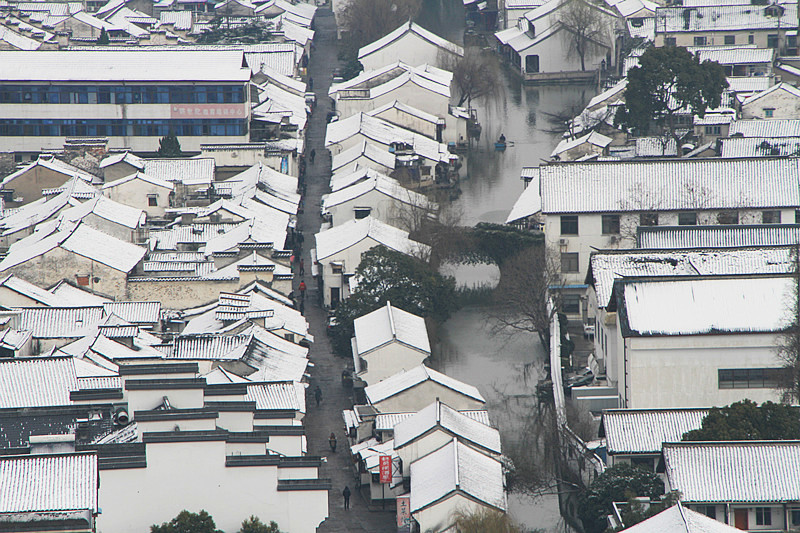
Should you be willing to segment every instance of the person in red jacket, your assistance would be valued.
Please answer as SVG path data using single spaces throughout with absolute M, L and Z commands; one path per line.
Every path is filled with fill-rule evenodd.
M 307 289 L 305 282 L 303 281 L 301 281 L 299 285 L 300 295 L 301 293 L 301 298 L 304 299 L 305 297 L 306 287 Z

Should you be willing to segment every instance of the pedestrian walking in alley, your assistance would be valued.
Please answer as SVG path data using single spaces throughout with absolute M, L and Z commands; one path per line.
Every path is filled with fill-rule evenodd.
M 322 392 L 319 386 L 316 386 L 315 391 L 314 389 L 314 394 L 316 402 L 316 406 L 319 407 L 322 400 Z
M 301 258 L 299 262 L 299 268 L 301 277 L 302 275 L 303 277 L 305 273 L 304 264 L 304 260 Z
M 336 451 L 337 444 L 337 440 L 334 432 L 332 432 L 329 438 L 329 445 L 330 447 L 332 452 L 335 453 Z
M 310 163 L 313 164 L 314 164 L 316 153 L 315 149 L 312 148 L 310 152 Z
M 306 285 L 304 281 L 301 281 L 299 285 L 299 289 L 301 294 L 301 299 L 303 300 L 305 299 Z
M 304 300 L 301 300 L 299 304 L 299 310 L 302 316 L 303 314 L 304 316 Z
M 308 86 L 308 92 L 313 91 L 313 86 L 314 82 L 313 81 L 313 77 L 309 77 Z M 313 160 L 312 161 L 313 163 Z
M 349 510 L 350 506 L 350 500 L 351 492 L 349 486 L 345 486 L 344 490 L 342 492 L 344 500 L 344 508 Z

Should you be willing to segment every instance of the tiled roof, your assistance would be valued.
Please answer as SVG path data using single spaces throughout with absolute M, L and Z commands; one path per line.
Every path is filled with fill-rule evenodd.
M 373 177 L 356 183 L 323 196 L 322 206 L 324 210 L 356 199 L 374 190 L 400 203 L 408 205 L 414 208 L 425 209 L 433 211 L 436 209 L 436 204 L 430 201 L 423 195 L 402 186 L 397 180 L 380 174 Z
M 294 410 L 303 413 L 306 411 L 305 394 L 306 385 L 298 382 L 271 382 L 266 383 L 248 383 L 247 388 L 246 401 L 256 401 L 256 409 L 263 410 Z
M 440 402 L 436 401 L 412 416 L 398 423 L 394 428 L 394 434 L 395 448 L 400 448 L 414 441 L 436 427 L 440 427 L 460 440 L 471 442 L 489 452 L 501 454 L 501 445 L 499 432 L 494 428 L 473 419 L 455 410 Z
M 661 452 L 663 442 L 680 442 L 686 432 L 701 428 L 703 420 L 708 413 L 708 409 L 612 409 L 603 411 L 601 424 L 606 439 L 608 452 L 612 454 L 633 454 L 640 453 L 657 454 Z
M 685 507 L 680 502 L 671 507 L 643 521 L 623 530 L 627 533 L 649 533 L 653 532 L 666 533 L 736 533 L 740 530 L 708 516 Z
M 788 156 L 800 156 L 800 136 L 798 137 L 782 137 L 778 138 L 756 137 L 732 137 L 720 139 L 721 143 L 720 156 L 724 158 L 759 157 Z
M 365 394 L 370 403 L 374 404 L 380 402 L 418 385 L 425 381 L 430 380 L 481 402 L 485 401 L 476 387 L 462 382 L 434 370 L 421 365 L 410 370 L 401 372 L 365 388 Z
M 49 307 L 64 306 L 69 305 L 65 298 L 56 295 L 22 279 L 13 274 L 11 274 L 0 280 L 0 286 L 7 289 L 22 295 L 30 299 Z
M 103 307 L 46 307 L 24 308 L 20 309 L 19 324 L 21 328 L 32 331 L 35 338 L 72 338 L 83 337 L 96 328 L 103 320 Z
M 409 239 L 407 232 L 384 223 L 370 216 L 358 220 L 352 220 L 315 234 L 317 255 L 318 260 L 323 260 L 352 246 L 368 238 L 375 240 L 378 244 L 383 245 L 396 251 L 408 254 L 413 254 L 420 251 L 428 251 L 428 246 Z M 353 268 L 358 265 L 349 265 Z
M 789 137 L 800 137 L 800 119 L 749 119 L 745 120 L 738 120 L 731 123 L 729 131 L 729 136 L 758 137 L 770 138 Z
M 745 31 L 752 31 L 756 30 L 797 28 L 797 6 L 793 4 L 781 4 L 781 16 L 771 16 L 767 14 L 768 6 L 744 5 L 723 5 L 696 7 L 660 7 L 656 9 L 656 33 L 724 31 L 740 30 Z
M 209 184 L 213 182 L 215 170 L 215 160 L 212 158 L 179 158 L 177 159 L 148 159 L 144 161 L 144 167 L 143 172 L 150 176 L 170 182 L 179 182 L 190 185 L 197 184 Z M 158 59 L 152 58 L 154 62 Z
M 725 503 L 730 502 L 797 502 L 800 498 L 800 445 L 799 441 L 747 441 L 743 442 L 693 442 L 665 444 L 663 450 L 666 475 L 672 488 L 680 492 L 682 501 L 691 502 Z
M 0 493 L 0 513 L 15 513 L 53 511 L 74 511 L 87 510 L 94 514 L 98 513 L 98 490 L 99 484 L 97 456 L 95 452 L 45 455 L 0 457 L 0 485 L 3 489 Z
M 70 391 L 78 389 L 75 369 L 72 358 L 60 357 L 52 358 L 38 357 L 34 358 L 0 359 L 0 408 L 39 407 L 70 405 Z
M 438 502 L 455 491 L 460 491 L 481 502 L 502 511 L 507 507 L 502 466 L 498 461 L 453 439 L 449 444 L 417 460 L 410 465 L 412 484 L 410 499 L 412 513 L 416 512 Z
M 171 353 L 168 357 L 173 359 L 226 360 L 233 360 L 240 359 L 244 354 L 250 339 L 249 335 L 198 335 L 194 336 L 181 336 L 176 339 Z
M 158 323 L 161 317 L 161 303 L 157 301 L 146 301 L 132 302 L 110 302 L 103 304 L 104 311 L 107 316 L 113 314 L 128 322 L 135 324 L 151 324 Z
M 762 274 L 766 273 L 783 274 L 791 272 L 793 268 L 792 251 L 791 247 L 765 247 L 763 248 L 750 248 L 660 251 L 644 250 L 631 250 L 618 253 L 610 251 L 592 253 L 590 260 L 590 270 L 597 297 L 598 306 L 602 308 L 607 306 L 611 299 L 614 280 L 627 277 L 686 276 L 704 276 L 746 274 Z
M 733 278 L 722 278 L 645 280 L 617 281 L 622 284 L 618 306 L 623 336 L 694 335 L 728 333 L 769 333 L 782 331 L 789 323 L 790 317 L 785 306 L 780 304 L 791 294 L 793 283 L 790 277 L 737 277 Z
M 800 239 L 800 225 L 788 224 L 769 224 L 765 225 L 724 225 L 702 226 L 663 226 L 641 227 L 637 228 L 637 244 L 639 248 L 650 249 L 722 248 L 754 246 L 775 246 L 796 244 Z
M 735 205 L 743 208 L 780 207 L 800 207 L 800 173 L 797 159 L 759 159 L 660 160 L 656 161 L 584 163 L 556 163 L 539 167 L 541 177 L 542 207 L 543 213 L 573 213 L 647 211 L 655 209 L 661 211 L 688 209 L 725 209 Z
M 343 167 L 352 163 L 362 157 L 373 162 L 378 166 L 393 169 L 395 168 L 395 155 L 372 143 L 365 141 L 351 148 L 334 155 L 332 159 L 332 167 L 334 173 Z M 377 169 L 382 171 L 382 168 Z
M 400 422 L 416 414 L 412 412 L 404 413 L 383 413 L 376 415 L 375 422 L 375 431 L 385 431 L 392 430 Z M 490 421 L 488 411 L 484 410 L 469 410 L 465 411 L 458 411 L 462 414 L 485 425 L 490 426 Z
M 362 356 L 371 351 L 395 340 L 425 353 L 430 353 L 430 347 L 425 320 L 421 317 L 392 306 L 389 301 L 385 306 L 365 315 L 355 319 L 354 324 L 356 342 L 358 350 L 358 354 Z
M 413 22 L 409 21 L 383 37 L 359 49 L 358 57 L 361 59 L 385 47 L 409 33 L 414 34 L 442 49 L 452 54 L 463 56 L 465 52 L 463 48 L 427 30 L 421 26 Z

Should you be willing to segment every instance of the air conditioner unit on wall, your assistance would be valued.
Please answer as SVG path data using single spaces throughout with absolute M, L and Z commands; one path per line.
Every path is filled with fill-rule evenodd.
M 560 238 L 559 241 L 560 246 L 566 246 L 569 244 L 569 240 L 565 238 Z

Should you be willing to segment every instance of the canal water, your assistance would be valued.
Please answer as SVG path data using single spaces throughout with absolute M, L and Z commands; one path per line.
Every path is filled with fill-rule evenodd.
M 535 166 L 548 158 L 560 139 L 563 126 L 553 117 L 577 115 L 597 92 L 596 87 L 577 84 L 571 85 L 525 86 L 511 71 L 503 70 L 501 91 L 489 100 L 473 101 L 483 132 L 468 154 L 466 176 L 461 182 L 461 194 L 453 205 L 460 214 L 462 225 L 473 225 L 479 222 L 503 223 L 523 188 L 520 173 L 523 166 Z M 535 385 L 542 376 L 546 354 L 536 334 L 526 333 L 506 334 L 493 331 L 491 307 L 467 307 L 456 313 L 441 328 L 433 366 L 446 374 L 478 387 L 486 399 L 491 419 L 500 429 L 504 445 L 519 441 L 520 432 L 536 409 Z M 509 497 L 509 512 L 526 530 L 565 531 L 565 526 L 559 515 L 557 497 L 552 494 L 531 498 L 523 494 L 511 493 Z M 455 42 L 463 43 L 464 13 L 460 0 L 424 0 L 420 24 Z M 455 277 L 461 287 L 496 286 L 500 274 L 493 265 L 463 266 L 445 265 L 443 271 Z M 504 152 L 495 151 L 494 143 L 503 133 L 509 145 Z

